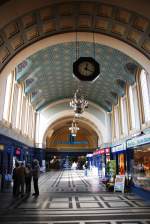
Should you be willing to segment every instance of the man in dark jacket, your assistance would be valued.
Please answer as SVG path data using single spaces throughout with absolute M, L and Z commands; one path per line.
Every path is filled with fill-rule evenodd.
M 33 168 L 32 172 L 33 178 L 34 189 L 35 193 L 33 193 L 33 197 L 34 196 L 38 197 L 39 195 L 39 194 L 38 179 L 40 175 L 40 172 L 39 161 L 35 159 L 33 162 Z

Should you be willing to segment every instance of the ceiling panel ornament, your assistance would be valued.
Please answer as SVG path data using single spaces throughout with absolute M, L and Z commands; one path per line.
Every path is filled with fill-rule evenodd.
M 134 47 L 144 54 L 148 58 L 150 58 L 150 21 L 140 15 L 120 7 L 114 6 L 108 4 L 100 3 L 92 1 L 87 3 L 81 1 L 79 2 L 71 2 L 64 4 L 55 4 L 39 9 L 35 10 L 24 15 L 11 22 L 4 27 L 0 31 L 0 72 L 11 58 L 16 55 L 17 52 L 29 45 L 39 40 L 44 38 L 55 34 L 59 34 L 64 32 L 81 31 L 86 31 L 105 34 L 116 38 L 125 42 Z
M 95 43 L 95 60 L 100 64 L 101 68 L 100 76 L 93 82 L 86 82 L 78 81 L 73 74 L 73 62 L 76 61 L 76 42 L 69 42 L 55 45 L 41 50 L 29 57 L 26 61 L 27 63 L 24 62 L 18 65 L 16 71 L 18 71 L 17 76 L 17 81 L 20 82 L 28 83 L 28 85 L 25 85 L 25 94 L 31 94 L 31 102 L 33 103 L 37 110 L 47 105 L 52 102 L 62 99 L 67 98 L 71 99 L 76 91 L 78 85 L 81 87 L 83 96 L 86 97 L 86 100 L 96 103 L 107 111 L 111 111 L 112 105 L 117 103 L 118 96 L 124 95 L 124 88 L 123 84 L 127 82 L 132 85 L 135 80 L 134 77 L 135 68 L 138 66 L 135 61 L 130 58 L 124 54 L 115 49 Z M 93 43 L 85 42 L 79 42 L 79 56 L 83 57 L 89 57 L 93 51 Z M 42 99 L 43 104 L 39 103 Z

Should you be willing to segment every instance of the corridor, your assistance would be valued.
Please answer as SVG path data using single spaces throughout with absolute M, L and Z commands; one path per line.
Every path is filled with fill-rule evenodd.
M 32 196 L 14 199 L 11 192 L 0 193 L 0 223 L 15 224 L 55 224 L 59 223 L 60 224 L 150 224 L 150 206 L 146 203 L 142 199 L 131 193 L 114 193 L 106 192 L 104 186 L 100 183 L 98 177 L 84 176 L 84 171 L 80 170 L 73 171 L 71 170 L 65 170 L 63 171 L 52 171 L 48 173 L 42 174 L 39 181 L 40 195 L 37 199 Z

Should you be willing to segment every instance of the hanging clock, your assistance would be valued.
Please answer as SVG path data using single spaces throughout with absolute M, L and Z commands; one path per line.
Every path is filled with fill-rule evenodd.
M 90 57 L 81 57 L 73 63 L 73 72 L 74 74 L 79 80 L 84 81 L 91 81 L 95 80 L 100 73 L 100 68 L 99 64 L 94 58 Z

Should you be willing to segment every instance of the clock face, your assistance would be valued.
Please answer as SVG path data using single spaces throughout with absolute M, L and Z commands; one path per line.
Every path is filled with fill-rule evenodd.
M 92 76 L 90 75 L 94 74 L 95 70 L 95 67 L 93 63 L 88 61 L 84 61 L 80 63 L 78 67 L 78 70 L 81 75 L 86 76 Z
M 92 81 L 94 80 L 99 76 L 100 72 L 100 66 L 98 62 L 94 59 L 91 57 L 81 57 L 77 59 L 73 64 L 73 72 L 74 74 L 79 80 L 84 81 Z

